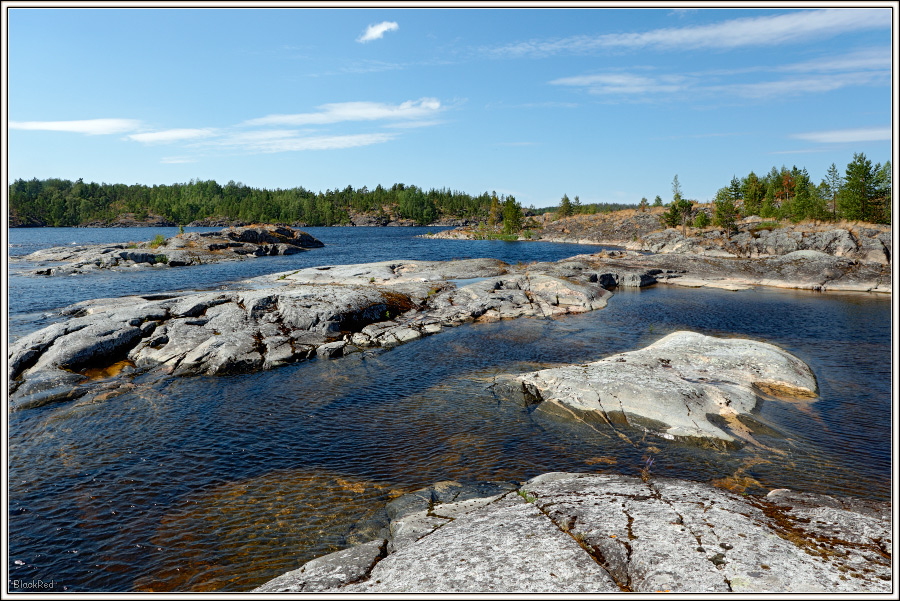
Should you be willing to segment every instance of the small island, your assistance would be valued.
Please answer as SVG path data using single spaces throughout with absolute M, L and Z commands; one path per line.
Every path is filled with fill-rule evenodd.
M 322 242 L 305 232 L 284 226 L 270 225 L 251 225 L 242 227 L 230 227 L 217 232 L 183 232 L 167 240 L 160 234 L 153 240 L 139 243 L 86 245 L 43 249 L 25 256 L 21 259 L 38 263 L 59 263 L 31 272 L 42 276 L 81 274 L 103 269 L 122 270 L 126 269 L 160 267 L 180 267 L 259 257 L 296 254 L 310 249 L 325 246 Z

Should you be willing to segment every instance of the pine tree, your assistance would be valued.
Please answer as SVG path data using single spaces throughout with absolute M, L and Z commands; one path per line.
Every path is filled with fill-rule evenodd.
M 673 196 L 672 208 L 676 210 L 681 222 L 683 237 L 686 237 L 686 230 L 687 224 L 691 221 L 692 211 L 692 202 L 683 198 L 680 185 L 677 174 L 675 174 L 672 184 Z
M 751 171 L 749 175 L 743 180 L 742 188 L 743 200 L 743 214 L 748 215 L 758 215 L 760 211 L 762 202 L 764 195 L 764 190 L 756 174 Z
M 721 188 L 717 193 L 714 203 L 714 211 L 713 224 L 724 229 L 727 235 L 736 229 L 735 225 L 736 221 L 737 213 L 731 188 Z
M 488 227 L 495 228 L 501 218 L 501 211 L 498 197 L 497 196 L 495 191 L 491 197 L 491 202 L 489 211 L 488 222 Z
M 511 234 L 519 232 L 522 228 L 523 213 L 521 207 L 512 195 L 507 196 L 503 204 L 503 234 Z
M 867 159 L 863 153 L 855 153 L 853 160 L 847 167 L 846 171 L 844 188 L 840 197 L 842 214 L 847 219 L 873 222 L 878 220 L 875 209 L 876 205 L 875 199 L 877 195 L 875 171 L 870 160 Z
M 830 189 L 832 205 L 832 218 L 836 219 L 837 200 L 843 186 L 843 179 L 840 175 L 834 163 L 833 162 L 827 172 L 827 179 L 825 180 Z
M 570 216 L 572 213 L 572 207 L 571 202 L 567 195 L 568 194 L 564 194 L 561 200 L 557 215 L 561 218 Z
M 663 206 L 663 202 L 661 197 L 657 194 L 652 205 L 654 207 L 659 207 Z

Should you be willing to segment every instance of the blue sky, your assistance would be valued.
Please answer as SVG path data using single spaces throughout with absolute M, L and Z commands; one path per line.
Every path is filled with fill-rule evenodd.
M 767 172 L 773 165 L 806 167 L 818 183 L 832 162 L 842 171 L 857 151 L 876 163 L 892 159 L 891 9 L 446 9 L 10 9 L 8 13 L 8 175 L 10 180 L 55 177 L 101 182 L 160 184 L 200 179 L 233 180 L 265 188 L 302 186 L 314 190 L 402 183 L 467 191 L 513 194 L 523 205 L 552 206 L 565 193 L 587 202 L 638 202 L 641 197 L 671 199 L 671 181 L 677 173 L 685 197 L 706 201 L 733 176 Z

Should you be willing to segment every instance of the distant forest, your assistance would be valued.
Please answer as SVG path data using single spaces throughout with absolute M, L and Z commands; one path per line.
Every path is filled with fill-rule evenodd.
M 10 185 L 10 204 L 11 222 L 25 225 L 74 226 L 94 222 L 111 222 L 124 213 L 133 213 L 138 221 L 150 214 L 160 215 L 181 225 L 200 219 L 215 218 L 253 222 L 302 223 L 308 226 L 330 226 L 350 223 L 350 212 L 410 219 L 420 224 L 431 223 L 443 217 L 478 219 L 486 218 L 494 195 L 487 193 L 475 196 L 447 189 L 423 189 L 398 183 L 389 188 L 378 186 L 374 189 L 347 187 L 341 190 L 314 192 L 301 187 L 286 189 L 259 189 L 230 181 L 224 187 L 213 180 L 154 186 L 75 182 L 61 179 L 19 180 Z
M 379 185 L 373 189 L 348 187 L 316 193 L 301 187 L 286 189 L 260 189 L 229 181 L 224 187 L 213 180 L 155 186 L 74 182 L 62 179 L 28 180 L 18 179 L 9 186 L 10 225 L 76 226 L 92 223 L 109 223 L 129 212 L 140 222 L 152 213 L 182 225 L 205 218 L 318 226 L 349 224 L 352 213 L 413 220 L 422 226 L 444 218 L 492 221 L 498 204 L 520 206 L 513 197 L 485 192 L 477 196 L 445 188 L 425 190 L 416 186 L 398 183 L 388 188 Z M 763 177 L 751 172 L 743 178 L 734 177 L 729 185 L 717 191 L 715 202 L 734 202 L 741 215 L 759 215 L 764 218 L 815 219 L 853 219 L 872 222 L 889 223 L 891 211 L 891 163 L 873 165 L 863 154 L 857 154 L 842 175 L 833 164 L 819 184 L 814 184 L 805 168 L 773 168 Z M 635 204 L 614 203 L 581 203 L 577 195 L 572 201 L 564 194 L 558 207 L 529 210 L 533 215 L 554 211 L 561 217 L 576 214 L 590 214 L 651 205 L 645 197 Z M 662 198 L 657 195 L 652 205 L 663 206 Z M 682 203 L 679 188 L 672 191 Z

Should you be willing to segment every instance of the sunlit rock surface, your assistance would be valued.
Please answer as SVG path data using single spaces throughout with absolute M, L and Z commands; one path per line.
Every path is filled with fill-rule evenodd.
M 127 358 L 139 370 L 157 369 L 176 375 L 245 373 L 272 368 L 314 356 L 334 358 L 369 347 L 391 347 L 473 320 L 485 321 L 530 316 L 545 317 L 602 309 L 611 295 L 586 266 L 569 262 L 514 267 L 490 258 L 443 262 L 404 261 L 312 268 L 248 280 L 227 291 L 164 294 L 84 301 L 63 310 L 70 319 L 18 339 L 9 349 L 10 407 L 20 408 L 78 396 L 87 392 L 76 386 L 87 381 L 83 369 L 102 367 Z
M 835 592 L 891 592 L 891 510 L 887 504 L 776 490 L 763 497 L 739 495 L 697 482 L 610 475 L 551 473 L 533 478 L 514 491 L 488 490 L 483 497 L 443 502 L 434 498 L 433 488 L 406 495 L 429 500 L 425 511 L 415 506 L 390 517 L 388 529 L 372 542 L 319 558 L 258 588 L 256 592 L 292 591 L 358 593 L 363 592 L 477 593 L 482 592 Z
M 555 368 L 499 378 L 495 389 L 502 395 L 517 396 L 527 404 L 554 404 L 580 411 L 599 412 L 606 422 L 620 422 L 669 438 L 709 438 L 733 441 L 733 436 L 708 420 L 710 415 L 722 416 L 726 421 L 736 416 L 749 414 L 756 407 L 758 391 L 797 397 L 815 397 L 817 390 L 816 380 L 808 366 L 798 358 L 773 345 L 746 339 L 713 337 L 691 332 L 675 332 L 642 349 L 618 354 L 590 363 Z

